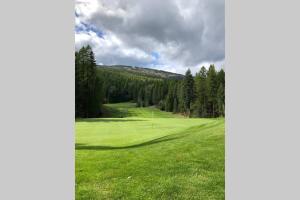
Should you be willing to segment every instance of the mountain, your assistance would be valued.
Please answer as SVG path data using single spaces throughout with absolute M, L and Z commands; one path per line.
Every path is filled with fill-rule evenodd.
M 184 75 L 179 74 L 165 71 L 147 68 L 131 66 L 119 65 L 110 65 L 112 66 L 104 65 L 97 65 L 97 68 L 100 70 L 107 70 L 122 73 L 134 75 L 136 76 L 149 77 L 161 79 L 172 79 L 179 80 L 184 78 Z

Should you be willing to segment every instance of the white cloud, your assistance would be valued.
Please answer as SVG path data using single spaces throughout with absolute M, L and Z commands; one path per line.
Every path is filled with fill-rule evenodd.
M 91 25 L 95 27 L 104 34 L 101 39 L 94 30 L 78 31 L 75 36 L 76 48 L 88 43 L 92 45 L 95 52 L 98 63 L 111 64 L 120 64 L 158 68 L 164 70 L 180 73 L 184 73 L 188 67 L 194 72 L 198 70 L 202 65 L 207 66 L 214 63 L 218 69 L 224 64 L 225 49 L 224 36 L 224 0 L 166 0 L 162 1 L 156 0 L 141 0 L 137 1 L 129 0 L 94 0 L 90 1 L 77 0 L 75 9 L 77 14 L 75 23 L 77 27 L 82 26 L 82 23 Z M 159 59 L 153 58 L 152 52 L 159 53 Z
M 75 42 L 75 47 L 77 50 L 81 47 L 88 44 L 92 46 L 98 64 L 102 63 L 105 64 L 109 63 L 110 64 L 122 64 L 122 61 L 128 63 L 126 64 L 135 65 L 135 63 L 142 64 L 150 63 L 153 59 L 152 55 L 148 54 L 140 49 L 132 47 L 128 47 L 116 36 L 112 34 L 108 34 L 103 36 L 103 38 L 98 37 L 96 33 L 92 31 L 87 32 L 82 32 L 76 33 Z
M 87 19 L 91 17 L 94 13 L 98 11 L 99 6 L 99 2 L 96 0 L 76 0 L 75 3 L 75 12 L 83 18 Z

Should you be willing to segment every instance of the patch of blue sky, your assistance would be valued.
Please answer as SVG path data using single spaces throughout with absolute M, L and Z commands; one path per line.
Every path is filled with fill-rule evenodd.
M 159 64 L 159 60 L 160 56 L 158 52 L 154 51 L 152 51 L 151 54 L 153 58 L 152 62 L 149 64 L 154 65 L 158 65 Z
M 91 31 L 97 34 L 98 37 L 103 38 L 104 34 L 103 31 L 100 30 L 93 25 L 85 23 L 81 21 L 80 20 L 80 25 L 75 25 L 75 32 L 78 33 L 82 32 L 89 33 Z

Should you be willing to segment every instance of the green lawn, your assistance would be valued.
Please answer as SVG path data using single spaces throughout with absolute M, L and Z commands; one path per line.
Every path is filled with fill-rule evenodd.
M 177 114 L 178 115 L 173 114 L 170 112 L 163 112 L 157 108 L 153 107 L 136 107 L 136 103 L 117 103 L 115 104 L 107 104 L 104 106 L 105 114 L 104 112 L 106 118 L 113 117 L 118 117 L 120 118 L 125 117 L 129 117 L 148 118 L 168 118 L 181 117 L 181 118 L 184 116 Z
M 112 113 L 110 118 L 89 119 L 76 121 L 76 199 L 155 199 L 224 199 L 225 184 L 224 175 L 224 119 L 188 119 L 150 107 L 146 108 L 136 108 L 133 103 L 108 104 L 104 107 Z

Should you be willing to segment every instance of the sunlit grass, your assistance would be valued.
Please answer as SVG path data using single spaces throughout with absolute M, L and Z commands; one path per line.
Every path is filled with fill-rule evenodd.
M 76 121 L 76 199 L 206 199 L 224 199 L 224 119 L 188 119 L 153 108 L 137 108 L 131 103 L 106 105 L 114 110 L 124 110 L 131 115 L 126 115 L 122 118 L 108 118 L 81 120 Z

